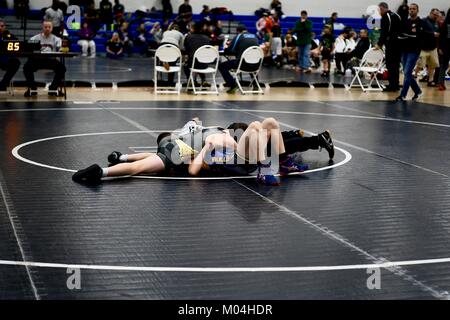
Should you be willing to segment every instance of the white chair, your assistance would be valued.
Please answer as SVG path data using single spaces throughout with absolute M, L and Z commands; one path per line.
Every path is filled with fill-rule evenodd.
M 220 58 L 220 56 L 217 48 L 210 45 L 204 45 L 196 50 L 194 54 L 191 70 L 187 85 L 187 89 L 188 91 L 192 84 L 192 88 L 195 94 L 219 94 L 217 87 L 216 79 L 216 75 Z M 202 86 L 200 89 L 195 86 L 194 77 L 194 73 L 206 75 L 211 73 L 212 77 L 212 85 L 211 90 L 200 90 L 204 88 Z M 201 64 L 208 65 L 207 68 L 201 69 L 195 68 L 196 61 Z
M 238 68 L 234 72 L 230 72 L 234 77 L 237 84 L 242 94 L 253 93 L 265 93 L 261 87 L 257 78 L 263 62 L 264 57 L 264 53 L 262 49 L 258 46 L 253 46 L 246 49 L 243 53 L 239 62 Z M 249 74 L 251 79 L 249 86 L 250 90 L 244 90 L 238 77 L 245 74 Z M 248 71 L 242 70 L 243 66 L 245 69 L 245 64 L 259 65 L 255 71 Z M 252 86 L 255 83 L 257 87 L 256 91 Z
M 354 67 L 355 75 L 352 80 L 351 84 L 347 88 L 349 91 L 353 86 L 355 81 L 358 80 L 359 85 L 364 92 L 369 91 L 382 91 L 383 87 L 380 83 L 377 77 L 378 73 L 381 73 L 381 70 L 384 64 L 384 52 L 379 49 L 371 48 L 365 53 L 361 61 L 360 66 Z M 370 81 L 367 86 L 363 86 L 360 75 L 365 73 L 368 73 L 370 76 Z M 372 88 L 372 85 L 375 80 L 377 84 L 377 88 Z
M 155 55 L 154 80 L 155 94 L 162 93 L 175 93 L 180 94 L 181 88 L 181 68 L 182 58 L 181 51 L 176 46 L 169 44 L 163 44 L 156 50 Z M 164 90 L 158 90 L 158 73 L 165 74 L 174 73 L 178 73 L 178 78 L 175 87 L 160 87 Z M 176 66 L 169 66 L 167 70 L 162 64 L 176 63 Z

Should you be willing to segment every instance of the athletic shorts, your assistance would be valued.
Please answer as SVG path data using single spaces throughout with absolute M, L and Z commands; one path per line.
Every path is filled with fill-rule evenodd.
M 427 66 L 432 69 L 439 67 L 439 59 L 437 49 L 433 49 L 435 50 L 427 51 L 423 50 L 421 51 L 419 59 L 417 63 L 418 68 L 422 69 Z
M 239 163 L 243 161 L 242 160 L 235 152 L 233 163 L 229 163 L 221 165 L 220 166 L 220 171 L 224 174 L 228 176 L 245 176 L 254 175 L 258 169 L 258 165 L 256 164 L 251 164 L 246 161 L 243 163 Z
M 165 166 L 165 170 L 168 171 L 177 167 L 181 166 L 185 167 L 189 162 L 197 153 L 190 147 L 180 139 L 172 139 L 171 136 L 163 137 L 158 146 L 157 156 L 162 160 Z

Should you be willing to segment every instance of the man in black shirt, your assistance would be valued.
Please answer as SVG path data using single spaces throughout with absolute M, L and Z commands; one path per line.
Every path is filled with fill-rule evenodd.
M 399 73 L 401 53 L 400 47 L 398 43 L 398 36 L 401 31 L 401 19 L 399 15 L 389 10 L 388 4 L 382 1 L 379 5 L 380 13 L 382 17 L 381 22 L 381 34 L 378 43 L 375 48 L 380 50 L 384 45 L 386 48 L 385 52 L 386 60 L 386 65 L 389 75 L 389 85 L 383 90 L 393 92 L 399 90 Z
M 16 74 L 20 66 L 20 62 L 17 58 L 9 57 L 0 57 L 0 69 L 7 71 L 0 82 L 0 91 L 6 91 L 6 90 L 15 74 Z M 18 39 L 6 29 L 6 24 L 4 20 L 0 19 L 0 42 L 14 40 Z
M 219 64 L 219 71 L 221 72 L 222 76 L 226 83 L 230 88 L 226 93 L 235 93 L 238 88 L 235 80 L 231 74 L 230 75 L 230 70 L 237 69 L 241 56 L 246 49 L 253 46 L 258 46 L 259 44 L 258 38 L 253 34 L 248 33 L 245 25 L 239 25 L 237 28 L 238 35 L 230 42 L 225 50 L 225 54 L 233 55 L 237 58 L 230 60 L 226 61 Z M 248 65 L 244 64 L 244 69 L 250 71 L 256 70 L 260 66 Z
M 110 30 L 113 19 L 112 4 L 110 1 L 106 0 L 102 0 L 100 3 L 100 10 L 99 8 L 100 16 L 100 20 L 102 24 L 106 25 L 107 30 Z
M 413 76 L 413 71 L 420 54 L 420 50 L 423 37 L 423 25 L 422 21 L 418 16 L 419 6 L 413 3 L 409 7 L 409 12 L 410 18 L 404 22 L 404 30 L 399 36 L 399 40 L 402 50 L 402 63 L 404 75 L 404 81 L 402 90 L 400 95 L 395 101 L 404 101 L 410 87 L 412 88 L 415 94 L 412 101 L 418 100 L 422 94 L 422 91 Z
M 114 17 L 116 22 L 121 22 L 121 21 L 123 18 L 125 10 L 125 7 L 121 4 L 119 0 L 115 0 L 115 4 L 113 7 L 113 11 Z
M 191 25 L 191 33 L 186 36 L 184 40 L 184 44 L 185 52 L 188 56 L 188 59 L 185 64 L 184 67 L 185 74 L 187 79 L 189 79 L 191 67 L 192 67 L 194 54 L 202 46 L 210 44 L 210 38 L 202 33 L 202 25 L 200 21 L 196 23 Z M 196 69 L 203 69 L 207 67 L 207 64 L 206 66 L 196 61 L 195 66 Z M 205 82 L 205 74 L 200 73 L 200 77 L 202 81 L 202 86 Z
M 179 6 L 178 15 L 178 23 L 180 27 L 180 31 L 183 33 L 187 33 L 186 32 L 187 27 L 192 20 L 192 16 L 193 12 L 191 5 L 189 4 L 189 0 L 184 0 L 184 3 Z

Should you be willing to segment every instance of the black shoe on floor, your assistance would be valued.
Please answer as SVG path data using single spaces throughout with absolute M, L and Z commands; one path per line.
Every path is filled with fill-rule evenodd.
M 72 179 L 74 182 L 86 184 L 96 184 L 100 183 L 102 176 L 102 170 L 100 166 L 96 164 L 89 166 L 88 168 L 77 171 L 72 177 Z
M 64 95 L 63 91 L 62 91 L 58 89 L 49 89 L 48 94 L 48 96 L 60 97 L 64 96 Z
M 333 142 L 331 137 L 330 130 L 329 132 L 328 130 L 324 132 L 319 134 L 318 136 L 319 140 L 319 144 L 320 148 L 322 148 L 326 149 L 329 155 L 330 160 L 332 160 L 334 157 L 334 152 L 335 154 Z
M 30 89 L 29 87 L 24 94 L 24 97 L 32 97 L 37 96 L 37 92 L 35 91 L 38 89 L 32 88 Z
M 120 156 L 122 156 L 122 153 L 118 151 L 113 151 L 109 156 L 108 154 L 108 158 L 107 158 L 110 165 L 115 165 L 120 163 Z
M 404 97 L 400 95 L 401 96 L 399 96 L 393 101 L 398 102 L 404 102 L 405 100 L 405 98 Z

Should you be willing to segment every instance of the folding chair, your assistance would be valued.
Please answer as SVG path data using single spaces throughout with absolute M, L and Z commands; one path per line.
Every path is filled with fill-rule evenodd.
M 220 58 L 218 50 L 214 47 L 210 45 L 204 45 L 196 50 L 194 54 L 192 66 L 189 77 L 187 85 L 187 90 L 189 90 L 191 83 L 194 93 L 195 94 L 220 94 L 217 88 L 216 79 L 216 75 Z M 194 73 L 201 74 L 212 74 L 212 85 L 211 90 L 201 90 L 204 87 L 200 87 L 200 91 L 195 85 L 194 78 Z M 206 65 L 208 65 L 207 67 L 202 69 L 198 68 L 195 68 L 196 62 Z M 214 67 L 210 66 L 213 64 Z
M 264 93 L 261 87 L 257 78 L 263 62 L 264 57 L 264 53 L 262 49 L 258 46 L 253 46 L 246 49 L 243 53 L 239 62 L 238 68 L 233 72 L 231 72 L 235 79 L 242 94 L 253 93 Z M 249 86 L 250 90 L 244 90 L 238 77 L 245 74 L 249 74 L 251 79 Z M 244 70 L 247 64 L 259 65 L 255 71 L 248 71 Z M 252 86 L 254 82 L 257 86 L 257 90 L 253 90 Z
M 365 53 L 361 61 L 360 66 L 352 68 L 355 70 L 355 75 L 352 80 L 351 84 L 347 88 L 348 91 L 352 88 L 355 81 L 358 80 L 359 85 L 364 92 L 369 91 L 382 91 L 383 87 L 380 83 L 377 77 L 378 73 L 380 73 L 383 66 L 384 56 L 384 52 L 381 50 L 376 50 L 372 48 Z M 370 74 L 370 80 L 369 84 L 365 87 L 362 83 L 360 74 L 365 72 Z M 372 84 L 375 80 L 378 87 L 376 88 L 372 88 Z
M 10 95 L 13 96 L 15 95 L 14 90 L 14 85 L 12 80 L 11 80 L 8 87 L 7 86 L 7 91 L 5 91 L 5 93 Z
M 162 93 L 175 93 L 180 94 L 181 88 L 181 68 L 182 58 L 181 51 L 176 46 L 169 44 L 162 45 L 156 50 L 155 55 L 154 78 L 155 94 Z M 175 88 L 171 87 L 160 87 L 165 90 L 158 90 L 158 73 L 178 73 L 178 79 Z M 165 63 L 170 64 L 176 63 L 175 66 L 170 65 L 167 70 L 161 63 Z

